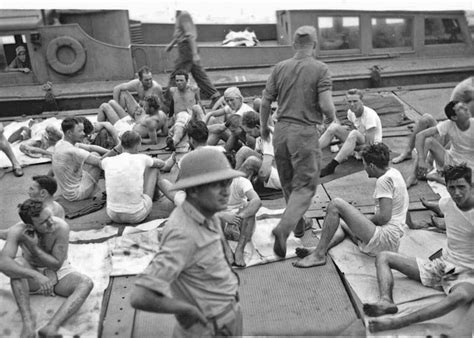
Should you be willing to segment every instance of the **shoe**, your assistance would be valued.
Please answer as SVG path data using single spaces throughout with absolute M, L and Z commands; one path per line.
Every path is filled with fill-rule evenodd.
M 321 170 L 320 174 L 320 178 L 333 174 L 335 170 L 335 168 L 332 168 L 328 166 L 326 166 Z
M 174 146 L 174 142 L 172 138 L 168 136 L 166 139 L 166 148 L 164 149 L 171 151 L 175 151 L 176 149 L 175 144 Z
M 20 177 L 24 175 L 24 173 L 21 167 L 15 167 L 17 168 L 13 168 L 13 173 L 16 177 Z

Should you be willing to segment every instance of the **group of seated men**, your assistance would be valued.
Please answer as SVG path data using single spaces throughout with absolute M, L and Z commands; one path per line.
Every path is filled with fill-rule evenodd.
M 225 233 L 239 242 L 234 253 L 226 246 L 226 259 L 238 266 L 245 266 L 244 249 L 255 229 L 256 214 L 262 203 L 251 183 L 261 182 L 265 187 L 277 189 L 281 186 L 274 162 L 272 140 L 260 138 L 260 121 L 258 110 L 246 105 L 238 88 L 232 87 L 224 92 L 225 106 L 206 113 L 199 99 L 199 90 L 188 84 L 188 74 L 176 72 L 176 87 L 170 88 L 172 103 L 170 107 L 163 107 L 161 87 L 152 79 L 150 69 L 144 68 L 139 71 L 139 79 L 117 86 L 114 90 L 114 100 L 100 106 L 98 121 L 106 131 L 112 133 L 116 145 L 111 151 L 84 144 L 86 123 L 84 119 L 68 117 L 61 124 L 63 138 L 56 142 L 52 158 L 52 169 L 59 195 L 70 201 L 84 200 L 97 194 L 100 175 L 104 171 L 107 200 L 107 214 L 114 222 L 135 224 L 142 222 L 150 213 L 157 188 L 178 205 L 184 201 L 185 191 L 172 192 L 167 181 L 159 176 L 159 170 L 170 170 L 170 162 L 152 158 L 139 152 L 142 142 L 158 143 L 158 136 L 166 136 L 167 149 L 174 150 L 187 134 L 191 151 L 202 147 L 214 147 L 224 140 L 224 150 L 233 167 L 245 173 L 245 177 L 234 178 L 230 187 L 230 199 L 227 210 L 220 212 L 219 216 L 225 226 Z M 471 116 L 474 86 L 468 87 L 445 106 L 448 119 L 436 126 L 420 127 L 423 120 L 417 123 L 407 149 L 413 148 L 412 139 L 418 151 L 414 171 L 417 178 L 426 177 L 428 153 L 443 172 L 451 199 L 439 203 L 445 217 L 449 243 L 456 243 L 441 259 L 435 270 L 425 263 L 404 264 L 406 259 L 396 253 L 407 224 L 408 200 L 407 184 L 399 171 L 389 166 L 391 150 L 382 142 L 382 128 L 379 116 L 371 109 L 362 104 L 363 93 L 357 89 L 346 92 L 349 126 L 342 126 L 337 122 L 328 126 L 320 139 L 321 147 L 327 147 L 335 137 L 343 142 L 337 157 L 324 167 L 321 176 L 331 174 L 342 161 L 355 152 L 362 159 L 367 176 L 376 178 L 374 215 L 367 217 L 341 198 L 335 198 L 329 203 L 320 240 L 316 248 L 297 248 L 297 254 L 301 259 L 294 263 L 294 267 L 310 267 L 325 264 L 328 250 L 347 236 L 357 244 L 363 253 L 376 256 L 379 281 L 390 281 L 390 268 L 398 269 L 426 285 L 434 285 L 433 279 L 456 273 L 460 281 L 446 287 L 447 299 L 434 310 L 421 310 L 420 315 L 409 315 L 393 321 L 371 319 L 370 326 L 374 331 L 398 327 L 444 314 L 457 305 L 474 299 L 472 276 L 474 253 L 466 240 L 473 240 L 472 221 L 456 223 L 464 214 L 473 216 L 474 202 L 471 177 L 474 142 L 474 120 Z M 12 278 L 12 285 L 24 323 L 24 333 L 30 333 L 35 324 L 23 289 L 49 294 L 53 292 L 69 297 L 43 330 L 47 333 L 55 333 L 62 322 L 78 309 L 92 289 L 92 283 L 87 277 L 75 272 L 67 262 L 67 241 L 69 228 L 51 199 L 55 189 L 43 189 L 38 179 L 38 191 L 47 190 L 42 201 L 35 198 L 24 202 L 20 208 L 21 222 L 0 235 L 7 238 L 7 244 L 2 252 L 0 269 Z M 380 283 L 381 302 L 366 305 L 364 310 L 370 317 L 398 311 L 392 300 L 389 283 Z M 19 245 L 24 251 L 23 268 L 12 260 L 15 256 Z M 407 151 L 392 162 L 398 162 L 412 155 Z M 448 143 L 438 142 L 437 135 L 449 137 Z M 129 93 L 133 90 L 138 91 L 139 103 Z M 41 274 L 29 271 L 37 267 L 44 267 Z M 171 155 L 171 167 L 177 159 Z M 305 232 L 294 235 L 300 238 Z

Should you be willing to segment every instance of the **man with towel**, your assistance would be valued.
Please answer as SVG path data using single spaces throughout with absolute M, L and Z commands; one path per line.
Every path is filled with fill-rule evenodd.
M 22 337 L 35 337 L 36 323 L 30 307 L 30 293 L 37 293 L 47 296 L 56 294 L 63 297 L 67 297 L 63 303 L 47 324 L 38 331 L 40 337 L 57 336 L 60 325 L 78 311 L 90 293 L 94 285 L 90 278 L 78 272 L 73 268 L 68 260 L 69 226 L 64 220 L 53 216 L 52 210 L 41 201 L 28 199 L 19 206 L 19 214 L 22 221 L 10 228 L 2 254 L 11 260 L 16 258 L 17 264 L 7 259 L 1 271 L 11 277 L 11 283 L 13 294 L 18 305 L 23 321 Z M 22 256 L 17 257 L 17 253 L 20 246 L 22 250 Z M 38 272 L 48 278 L 39 277 Z M 30 270 L 29 274 L 25 269 Z
M 286 241 L 291 231 L 304 232 L 308 224 L 303 217 L 310 205 L 318 184 L 320 168 L 321 155 L 317 125 L 322 124 L 324 114 L 329 121 L 333 121 L 335 117 L 335 109 L 332 99 L 332 80 L 327 65 L 314 58 L 317 44 L 317 33 L 315 28 L 311 26 L 302 26 L 295 31 L 293 46 L 296 52 L 293 58 L 281 62 L 276 65 L 267 81 L 262 100 L 261 109 L 261 136 L 263 140 L 269 140 L 271 130 L 269 120 L 271 113 L 271 102 L 278 100 L 277 122 L 274 129 L 273 140 L 276 164 L 287 206 L 279 224 L 272 230 L 275 237 L 274 252 L 280 257 L 286 257 Z
M 238 293 L 239 280 L 226 259 L 224 249 L 225 241 L 220 220 L 215 214 L 226 209 L 229 198 L 229 188 L 233 178 L 244 176 L 241 172 L 232 169 L 223 153 L 214 148 L 200 148 L 185 155 L 180 162 L 181 169 L 173 189 L 185 189 L 187 199 L 173 210 L 163 231 L 159 251 L 144 272 L 138 276 L 131 294 L 131 305 L 140 310 L 159 313 L 170 313 L 175 315 L 178 323 L 175 327 L 172 337 L 242 336 L 242 316 Z
M 405 256 L 397 253 L 385 252 L 378 254 L 376 260 L 377 276 L 379 288 L 379 301 L 372 304 L 364 304 L 363 309 L 368 316 L 377 317 L 388 314 L 394 314 L 398 312 L 398 308 L 393 299 L 393 277 L 391 269 L 399 271 L 410 278 L 420 282 L 426 286 L 435 288 L 441 287 L 448 296 L 439 302 L 405 315 L 395 317 L 371 318 L 368 323 L 370 332 L 374 332 L 400 328 L 412 324 L 443 316 L 456 308 L 474 302 L 474 190 L 472 184 L 472 169 L 463 164 L 455 166 L 446 166 L 443 173 L 450 197 L 444 197 L 439 202 L 440 209 L 445 214 L 447 245 L 443 250 L 441 257 L 429 260 Z

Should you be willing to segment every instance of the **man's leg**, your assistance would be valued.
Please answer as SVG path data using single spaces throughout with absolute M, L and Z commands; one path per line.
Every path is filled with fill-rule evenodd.
M 234 254 L 235 259 L 234 264 L 240 267 L 245 267 L 246 265 L 244 258 L 244 250 L 246 245 L 251 239 L 255 229 L 256 221 L 255 215 L 244 219 L 243 218 L 240 231 L 240 235 L 237 246 L 235 250 L 235 256 Z
M 276 124 L 274 140 L 275 157 L 284 195 L 287 201 L 287 205 L 284 213 L 278 225 L 274 228 L 272 232 L 275 237 L 274 252 L 281 257 L 285 257 L 286 253 L 286 241 L 290 233 L 295 230 L 297 224 L 309 207 L 317 187 L 319 176 L 320 160 L 321 154 L 318 141 L 319 137 L 318 132 L 313 126 L 303 126 L 284 122 L 280 122 Z
M 173 130 L 173 135 L 167 137 L 166 142 L 168 148 L 173 151 L 177 148 L 176 147 L 183 138 L 185 135 L 185 130 L 186 126 L 190 119 L 190 116 L 188 112 L 184 111 L 177 114 L 176 115 L 176 119 Z
M 121 91 L 120 94 L 119 98 L 119 102 L 112 100 L 115 104 L 119 105 L 122 109 L 122 110 L 126 110 L 126 111 L 130 116 L 134 117 L 135 110 L 136 110 L 139 105 L 138 103 L 130 93 L 131 92 L 125 91 Z M 111 104 L 110 100 L 108 104 Z M 115 106 L 114 109 L 116 108 Z
M 144 186 L 143 188 L 144 194 L 148 195 L 153 200 L 155 189 L 157 182 L 159 173 L 159 169 L 155 168 L 146 168 L 144 174 Z
M 445 165 L 445 156 L 446 150 L 442 144 L 436 139 L 432 137 L 425 139 L 425 149 L 426 153 L 425 159 L 430 153 L 437 165 L 441 168 Z M 419 165 L 419 156 L 418 154 L 411 171 L 406 181 L 407 188 L 417 184 L 418 179 L 426 179 L 426 173 L 419 172 L 418 163 Z
M 354 151 L 357 145 L 365 144 L 365 137 L 360 132 L 356 130 L 352 130 L 347 137 L 343 144 L 341 148 L 334 159 L 322 169 L 320 177 L 323 177 L 334 173 L 336 167 L 351 155 Z
M 230 136 L 230 132 L 225 126 L 223 123 L 218 123 L 220 124 L 216 124 L 208 125 L 209 134 L 207 142 L 208 145 L 217 145 L 220 140 L 222 140 L 227 141 L 227 140 Z
M 333 122 L 328 126 L 326 130 L 321 136 L 319 139 L 319 141 L 321 149 L 323 149 L 330 145 L 330 144 L 334 137 L 336 137 L 343 142 L 344 142 L 349 134 L 349 131 L 343 126 L 335 122 Z
M 408 137 L 408 141 L 406 146 L 403 152 L 398 156 L 392 159 L 392 163 L 396 164 L 401 162 L 412 158 L 412 152 L 415 146 L 416 136 L 419 132 L 434 126 L 438 123 L 431 115 L 426 113 L 415 123 L 414 128 L 412 132 Z
M 204 94 L 215 102 L 220 96 L 220 94 L 212 83 L 207 74 L 200 64 L 193 63 L 191 70 L 191 73 L 198 86 Z
M 117 121 L 121 119 L 121 116 L 117 114 L 117 113 L 113 107 L 108 103 L 104 103 L 100 105 L 99 110 L 97 117 L 97 121 L 102 122 L 107 121 L 114 125 Z
M 374 332 L 401 328 L 416 323 L 440 317 L 452 311 L 460 306 L 471 303 L 474 299 L 474 285 L 469 283 L 461 283 L 463 284 L 456 285 L 450 293 L 444 299 L 437 303 L 400 317 L 392 318 L 376 318 L 370 319 L 368 323 L 369 327 L 369 331 Z
M 11 279 L 11 283 L 12 291 L 20 312 L 23 322 L 23 327 L 21 337 L 35 337 L 36 324 L 31 310 L 30 301 L 28 281 L 25 279 Z
M 67 298 L 50 320 L 47 325 L 42 328 L 38 332 L 40 336 L 47 336 L 56 335 L 62 323 L 76 313 L 85 301 L 93 288 L 93 283 L 90 278 L 82 274 L 74 272 L 67 275 L 59 281 L 55 287 L 55 293 L 60 296 Z
M 351 232 L 352 236 L 356 236 L 361 242 L 368 243 L 372 237 L 375 231 L 375 225 L 366 217 L 350 204 L 341 198 L 335 198 L 328 204 L 327 211 L 323 224 L 321 237 L 315 250 L 312 254 L 299 261 L 294 263 L 294 267 L 309 267 L 322 265 L 326 264 L 326 256 L 334 236 L 340 225 L 340 219 L 342 218 Z
M 4 133 L 3 125 L 4 124 L 0 123 L 0 150 L 4 152 L 9 159 L 11 161 L 14 175 L 18 177 L 23 176 L 23 171 L 20 164 L 19 163 L 15 156 L 11 147 L 9 143 L 5 137 L 3 131 Z
M 396 253 L 384 251 L 376 255 L 376 263 L 375 261 L 379 291 L 379 298 L 378 302 L 371 304 L 364 304 L 363 309 L 366 314 L 373 317 L 388 314 L 394 314 L 399 310 L 393 301 L 393 275 L 391 269 L 394 269 L 401 272 L 411 279 L 421 282 L 419 274 L 420 274 L 416 260 L 414 257 L 409 257 Z

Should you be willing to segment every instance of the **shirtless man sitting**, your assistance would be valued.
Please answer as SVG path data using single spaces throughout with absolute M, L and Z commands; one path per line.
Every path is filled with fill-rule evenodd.
M 418 179 L 427 179 L 428 170 L 427 157 L 430 154 L 439 168 L 449 165 L 455 165 L 466 161 L 470 168 L 474 168 L 474 118 L 472 117 L 467 104 L 463 102 L 451 101 L 445 107 L 445 112 L 448 119 L 437 124 L 437 125 L 422 131 L 416 135 L 416 140 L 415 144 L 417 152 L 417 157 L 411 174 L 407 179 L 407 188 L 416 184 Z M 447 136 L 452 144 L 448 150 L 439 142 L 439 138 Z
M 187 124 L 191 119 L 202 120 L 204 116 L 202 105 L 200 99 L 199 87 L 191 86 L 188 82 L 189 76 L 187 72 L 183 70 L 179 70 L 174 73 L 174 81 L 177 87 L 172 87 L 168 90 L 171 97 L 170 110 L 170 115 L 172 115 L 174 120 L 173 126 L 170 131 L 170 136 L 167 137 L 166 142 L 168 150 L 174 151 L 176 149 L 176 145 L 181 141 L 185 134 L 185 129 Z
M 347 118 L 352 125 L 348 130 L 346 127 L 334 122 L 330 124 L 325 132 L 321 136 L 319 140 L 321 149 L 329 146 L 333 138 L 335 137 L 344 142 L 336 157 L 329 163 L 321 169 L 320 178 L 334 173 L 336 167 L 354 152 L 359 150 L 365 145 L 382 142 L 382 127 L 380 119 L 374 110 L 364 105 L 362 100 L 363 96 L 363 91 L 356 89 L 351 89 L 346 92 L 346 98 L 349 108 L 347 112 Z
M 20 205 L 19 214 L 22 221 L 13 226 L 10 230 L 2 254 L 13 259 L 17 254 L 19 246 L 24 254 L 16 259 L 25 268 L 38 271 L 48 277 L 48 283 L 38 278 L 12 277 L 11 282 L 12 290 L 23 320 L 23 326 L 22 337 L 35 337 L 36 323 L 30 307 L 29 292 L 40 293 L 46 296 L 55 294 L 67 298 L 61 306 L 45 326 L 39 330 L 39 336 L 57 336 L 60 326 L 80 308 L 90 293 L 94 285 L 90 278 L 74 270 L 68 260 L 69 226 L 64 220 L 53 216 L 51 209 L 44 206 L 43 202 L 37 200 L 29 199 Z M 9 273 L 15 273 L 17 268 L 11 265 Z
M 377 276 L 379 288 L 379 301 L 372 304 L 364 304 L 363 309 L 368 316 L 377 317 L 387 314 L 394 314 L 398 312 L 398 308 L 392 299 L 393 277 L 391 269 L 399 271 L 409 278 L 417 281 L 428 287 L 442 287 L 447 296 L 439 302 L 405 315 L 394 317 L 373 318 L 368 321 L 368 328 L 372 332 L 401 328 L 408 325 L 440 317 L 463 305 L 472 303 L 474 299 L 474 201 L 474 190 L 472 184 L 472 170 L 464 164 L 463 165 L 451 166 L 446 167 L 443 172 L 450 197 L 441 198 L 439 205 L 446 219 L 447 243 L 441 257 L 430 261 L 391 252 L 383 252 L 377 255 L 375 264 L 377 269 Z
M 55 146 L 59 140 L 61 140 L 63 136 L 61 132 L 56 127 L 52 125 L 47 125 L 43 133 L 21 143 L 19 147 L 20 151 L 31 157 L 52 157 L 52 152 L 48 149 Z
M 109 121 L 113 126 L 120 138 L 125 131 L 134 130 L 140 134 L 143 144 L 158 144 L 158 135 L 163 136 L 168 135 L 168 119 L 165 113 L 160 109 L 159 98 L 156 96 L 147 96 L 143 102 L 143 108 L 139 107 L 133 119 L 116 102 L 110 101 L 101 105 L 97 118 L 98 122 Z
M 57 189 L 57 185 L 56 181 L 53 177 L 46 175 L 40 175 L 32 177 L 32 182 L 28 190 L 28 194 L 31 199 L 35 199 L 43 202 L 46 207 L 50 208 L 53 213 L 53 216 L 65 219 L 65 212 L 63 208 L 59 203 L 54 200 L 54 195 Z M 9 229 L 0 230 L 0 239 L 6 239 Z
M 375 203 L 375 214 L 368 218 L 353 206 L 341 198 L 335 198 L 329 203 L 323 225 L 321 237 L 316 248 L 296 248 L 297 256 L 304 258 L 294 263 L 294 267 L 312 267 L 326 264 L 328 250 L 342 241 L 346 234 L 357 244 L 362 252 L 373 256 L 382 251 L 397 251 L 401 238 L 404 234 L 406 227 L 405 223 L 409 204 L 409 198 L 403 177 L 397 169 L 389 167 L 389 160 L 390 150 L 385 144 L 379 143 L 366 146 L 361 152 L 365 170 L 369 177 L 377 178 L 374 195 Z
M 144 66 L 138 70 L 138 78 L 125 83 L 120 84 L 114 87 L 113 92 L 113 100 L 117 103 L 133 117 L 138 107 L 143 106 L 144 98 L 150 96 L 158 96 L 160 106 L 164 107 L 163 102 L 163 94 L 162 87 L 157 82 L 153 80 L 153 76 L 150 67 Z M 130 92 L 137 92 L 138 103 L 134 98 Z

